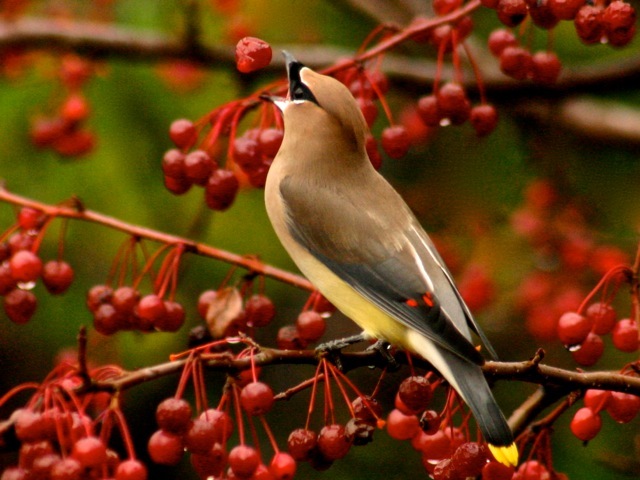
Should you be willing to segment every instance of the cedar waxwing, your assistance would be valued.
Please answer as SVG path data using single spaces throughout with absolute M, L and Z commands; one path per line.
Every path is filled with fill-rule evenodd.
M 490 390 L 481 369 L 484 359 L 471 342 L 470 329 L 478 334 L 489 352 L 493 351 L 458 292 L 451 275 L 430 239 L 400 196 L 372 166 L 365 149 L 366 122 L 354 98 L 346 87 L 336 79 L 316 73 L 285 52 L 289 85 L 288 98 L 270 98 L 283 113 L 285 131 L 282 145 L 269 170 L 265 190 L 266 209 L 274 229 L 285 248 L 302 272 L 327 299 L 362 328 L 366 337 L 382 339 L 422 356 L 438 370 L 469 406 L 495 458 L 506 465 L 517 465 L 518 452 L 510 429 Z

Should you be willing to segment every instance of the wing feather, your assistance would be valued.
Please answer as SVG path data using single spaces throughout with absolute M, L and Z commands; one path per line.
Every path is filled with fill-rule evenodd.
M 288 229 L 291 235 L 317 259 L 369 301 L 406 326 L 421 333 L 445 349 L 472 363 L 481 364 L 485 361 L 470 341 L 464 305 L 435 249 L 430 250 L 428 238 L 410 212 L 400 197 L 379 175 L 374 180 L 382 179 L 379 188 L 369 189 L 377 192 L 376 198 L 366 198 L 367 194 L 356 197 L 347 192 L 329 188 L 315 188 L 313 197 L 306 194 L 289 176 L 281 181 L 280 192 L 284 202 Z M 421 231 L 427 241 L 418 236 Z M 371 209 L 369 205 L 376 205 L 376 210 Z M 428 302 L 422 301 L 427 293 Z M 317 195 L 324 196 L 320 202 Z

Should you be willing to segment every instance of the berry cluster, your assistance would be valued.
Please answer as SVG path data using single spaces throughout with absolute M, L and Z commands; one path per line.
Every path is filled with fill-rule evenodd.
M 541 28 L 547 30 L 553 29 L 561 20 L 573 21 L 577 33 L 582 42 L 586 44 L 607 43 L 615 47 L 621 47 L 626 45 L 632 40 L 635 33 L 635 24 L 636 14 L 634 8 L 629 4 L 621 0 L 588 2 L 584 0 L 546 0 L 541 2 L 529 0 L 482 0 L 483 5 L 496 11 L 499 20 L 508 27 L 516 27 L 525 21 L 530 16 L 532 23 Z
M 0 236 L 0 284 L 0 296 L 4 297 L 4 310 L 10 320 L 16 323 L 21 324 L 28 322 L 35 313 L 37 306 L 37 299 L 33 291 L 37 281 L 41 279 L 48 292 L 55 295 L 63 294 L 70 286 L 73 281 L 74 273 L 73 268 L 66 262 L 60 259 L 43 262 L 37 253 L 47 227 L 51 219 L 47 217 L 41 212 L 31 208 L 25 207 L 19 211 L 17 223 Z
M 621 392 L 613 392 L 591 389 L 586 391 L 584 398 L 584 407 L 577 410 L 572 419 L 570 424 L 570 428 L 573 434 L 579 439 L 586 442 L 594 438 L 599 432 L 602 426 L 601 411 L 606 410 L 612 419 L 619 423 L 627 423 L 634 419 L 640 411 L 640 397 L 634 395 Z
M 428 409 L 435 389 L 441 382 L 430 383 L 425 376 L 410 376 L 401 383 L 395 398 L 395 407 L 387 417 L 386 430 L 391 437 L 398 440 L 410 440 L 412 447 L 421 454 L 424 467 L 436 480 L 461 480 L 482 475 L 484 480 L 511 478 L 513 470 L 495 461 L 484 444 L 468 441 L 469 433 L 463 429 L 452 425 L 451 418 L 455 409 L 454 394 L 450 397 L 447 408 L 451 408 L 444 417 L 436 412 Z
M 67 157 L 75 157 L 84 155 L 92 151 L 95 146 L 95 134 L 85 126 L 90 113 L 90 107 L 88 101 L 82 93 L 82 88 L 93 75 L 94 67 L 90 62 L 72 54 L 66 54 L 61 60 L 59 77 L 62 84 L 67 91 L 66 98 L 58 104 L 55 112 L 48 115 L 35 118 L 32 123 L 30 135 L 32 143 L 39 148 L 51 148 L 60 155 Z
M 495 29 L 488 38 L 488 45 L 491 53 L 499 59 L 500 68 L 503 73 L 517 80 L 530 79 L 539 84 L 552 84 L 556 82 L 560 74 L 562 66 L 560 60 L 553 51 L 539 51 L 532 55 L 527 48 L 520 45 L 516 37 L 511 30 L 503 29 Z
M 152 293 L 142 295 L 139 285 L 146 275 L 151 276 L 151 270 L 158 255 L 171 245 L 162 247 L 148 259 L 141 272 L 136 274 L 135 249 L 139 241 L 133 238 L 124 244 L 119 256 L 115 259 L 112 274 L 116 273 L 120 267 L 119 287 L 112 287 L 110 278 L 105 284 L 95 285 L 88 291 L 86 304 L 92 314 L 95 329 L 103 335 L 110 335 L 122 330 L 135 330 L 143 332 L 161 331 L 172 332 L 179 330 L 185 322 L 185 312 L 183 306 L 174 300 L 177 283 L 177 272 L 184 249 L 183 245 L 174 246 L 164 258 L 159 271 L 153 280 L 154 285 Z M 124 275 L 129 263 L 134 271 L 132 285 L 124 285 Z
M 592 284 L 594 276 L 603 276 L 612 269 L 628 262 L 628 256 L 617 247 L 598 243 L 596 235 L 590 227 L 583 207 L 575 200 L 567 200 L 549 180 L 533 180 L 525 189 L 524 204 L 511 214 L 511 226 L 516 233 L 526 239 L 533 250 L 537 268 L 526 275 L 518 287 L 516 303 L 524 314 L 527 329 L 537 340 L 550 341 L 557 339 L 559 319 L 564 312 L 577 310 L 585 297 L 586 285 Z
M 176 395 L 161 402 L 156 409 L 156 420 L 159 428 L 148 440 L 148 451 L 152 460 L 160 465 L 176 465 L 187 451 L 190 455 L 190 462 L 201 479 L 224 476 L 230 479 L 278 480 L 292 480 L 296 470 L 296 462 L 289 454 L 279 451 L 264 415 L 270 411 L 275 402 L 274 393 L 269 385 L 257 379 L 259 372 L 253 361 L 255 352 L 252 346 L 238 354 L 236 358 L 251 357 L 251 368 L 241 371 L 237 376 L 229 378 L 221 400 L 217 408 L 207 408 L 206 393 L 198 356 L 194 356 L 195 350 L 190 351 Z M 247 445 L 245 432 L 246 424 L 251 428 L 252 438 L 256 438 L 254 419 L 259 419 L 266 431 L 275 452 L 268 465 L 263 463 L 260 448 Z M 195 389 L 197 413 L 195 417 L 191 405 L 181 397 L 189 377 L 192 378 Z M 230 354 L 229 344 L 223 340 L 198 348 L 198 354 L 211 349 L 223 349 Z M 237 429 L 239 444 L 230 448 L 231 437 Z M 231 411 L 236 414 L 232 418 Z
M 639 267 L 637 261 L 633 267 L 623 264 L 612 267 L 585 299 L 576 311 L 567 311 L 560 318 L 558 322 L 558 338 L 570 350 L 575 361 L 584 366 L 590 366 L 596 363 L 603 354 L 605 348 L 602 336 L 611 333 L 613 346 L 622 352 L 633 353 L 637 352 L 640 347 L 640 332 L 638 326 L 638 307 L 640 300 L 637 271 Z M 623 282 L 630 284 L 631 298 L 631 316 L 627 318 L 617 319 L 617 315 L 612 303 Z M 588 304 L 600 292 L 602 300 Z
M 163 299 L 160 295 L 153 293 L 142 295 L 139 290 L 132 286 L 123 285 L 114 289 L 108 285 L 94 285 L 87 294 L 87 305 L 93 316 L 94 328 L 103 335 L 110 335 L 122 330 L 135 330 L 143 332 L 160 331 L 174 332 L 181 328 L 185 320 L 185 311 L 181 304 L 173 300 Z
M 25 407 L 14 412 L 8 422 L 13 424 L 16 438 L 20 445 L 17 465 L 6 468 L 0 478 L 6 480 L 44 479 L 51 480 L 90 480 L 102 478 L 112 478 L 116 480 L 147 480 L 147 468 L 135 458 L 129 433 L 121 411 L 114 403 L 101 417 L 102 428 L 97 432 L 99 423 L 88 415 L 86 408 L 96 401 L 104 409 L 104 403 L 98 397 L 105 394 L 85 394 L 81 398 L 75 393 L 85 385 L 76 368 L 61 364 L 40 388 Z M 108 447 L 108 441 L 115 423 L 127 445 L 128 459 L 120 459 L 116 451 Z M 97 378 L 105 378 L 119 373 L 112 367 L 106 367 L 90 373 Z

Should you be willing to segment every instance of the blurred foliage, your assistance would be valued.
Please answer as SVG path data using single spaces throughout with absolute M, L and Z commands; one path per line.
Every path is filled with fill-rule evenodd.
M 28 139 L 29 120 L 62 95 L 47 66 L 49 53 L 41 53 L 41 61 L 17 78 L 0 80 L 0 174 L 9 190 L 51 204 L 77 195 L 86 207 L 135 224 L 190 237 L 240 254 L 259 254 L 264 261 L 286 269 L 294 269 L 268 224 L 260 191 L 245 189 L 232 209 L 223 214 L 204 211 L 201 188 L 177 198 L 163 188 L 160 159 L 170 144 L 166 130 L 174 118 L 199 118 L 218 105 L 237 97 L 243 91 L 235 73 L 211 66 L 196 89 L 180 93 L 160 78 L 156 65 L 108 59 L 85 91 L 93 110 L 89 124 L 99 136 L 96 150 L 82 159 L 64 159 L 33 147 Z M 509 214 L 521 203 L 523 189 L 532 178 L 551 178 L 568 187 L 564 195 L 575 196 L 592 211 L 591 223 L 603 240 L 622 247 L 633 257 L 640 223 L 640 164 L 636 147 L 591 141 L 550 124 L 543 125 L 520 118 L 510 104 L 500 105 L 501 125 L 488 139 L 477 139 L 469 126 L 441 129 L 428 144 L 415 148 L 406 160 L 386 160 L 382 171 L 400 189 L 428 229 L 452 240 L 465 262 L 472 258 L 489 267 L 499 286 L 499 302 L 480 316 L 496 348 L 507 359 L 525 359 L 532 355 L 539 344 L 525 334 L 522 320 L 507 306 L 520 279 L 536 262 L 531 250 L 509 227 Z M 3 317 L 0 338 L 0 391 L 5 392 L 19 382 L 44 378 L 61 348 L 73 347 L 79 326 L 92 323 L 84 304 L 87 288 L 105 281 L 115 254 L 125 235 L 94 225 L 70 221 L 65 241 L 65 258 L 76 268 L 76 281 L 67 295 L 52 298 L 38 285 L 38 312 L 29 324 L 17 327 Z M 246 0 L 242 11 L 255 34 L 272 43 L 341 45 L 355 50 L 375 22 L 346 10 L 340 2 L 314 0 L 303 2 Z M 218 286 L 229 266 L 189 255 L 184 260 L 178 298 L 187 308 L 189 323 L 176 335 L 122 333 L 108 339 L 90 332 L 90 357 L 98 363 L 113 362 L 132 369 L 167 360 L 169 353 L 184 349 L 187 330 L 198 323 L 195 306 L 200 291 Z M 602 433 L 585 448 L 567 431 L 568 415 L 554 435 L 555 467 L 576 479 L 619 479 L 622 475 L 600 462 L 610 452 L 632 455 L 638 419 L 625 429 L 606 421 Z M 338 461 L 327 474 L 340 479 L 371 478 L 393 479 L 427 477 L 409 444 L 389 440 L 384 432 L 377 432 L 375 442 L 367 448 L 353 450 L 345 460 Z M 115 3 L 116 23 L 173 34 L 183 28 L 180 2 L 139 2 L 124 0 Z M 578 42 L 570 24 L 556 29 L 554 47 L 568 67 L 638 54 L 639 41 L 619 51 L 604 47 L 586 47 Z M 153 405 L 171 393 L 176 384 L 173 378 L 136 388 L 125 396 L 133 432 L 154 430 Z M 278 325 L 291 322 L 307 297 L 300 291 L 268 281 L 266 290 L 278 307 Z M 306 395 L 276 407 L 269 421 L 281 437 L 304 422 Z M 533 386 L 510 383 L 497 386 L 498 401 L 510 412 L 532 391 Z M 220 45 L 227 18 L 208 11 L 206 2 L 202 2 L 204 39 Z M 313 374 L 309 368 L 275 367 L 264 372 L 274 385 L 290 385 L 292 378 L 302 379 Z M 639 91 L 608 91 L 605 84 L 597 96 L 639 105 Z M 548 344 L 548 363 L 572 367 L 570 356 L 558 345 Z M 475 16 L 477 32 L 484 35 L 498 24 L 492 11 Z M 355 331 L 355 327 L 337 315 L 331 321 L 329 337 Z M 43 258 L 54 258 L 57 246 L 56 226 L 46 237 Z M 15 208 L 0 204 L 0 220 L 5 227 L 14 222 Z M 598 368 L 618 368 L 630 357 L 609 355 Z M 193 478 L 179 469 L 158 469 L 163 478 Z M 394 106 L 410 100 L 392 88 L 389 99 Z M 303 465 L 297 478 L 318 478 L 322 475 Z M 359 372 L 362 383 L 374 384 L 376 372 Z M 212 399 L 218 398 L 220 383 L 212 381 L 209 390 Z M 393 381 L 385 380 L 387 401 L 391 401 Z M 547 36 L 539 31 L 533 41 L 544 46 Z M 265 344 L 273 338 L 274 330 L 261 334 Z M 374 131 L 385 126 L 381 117 Z M 264 74 L 257 82 L 273 80 Z M 145 452 L 144 437 L 138 451 Z

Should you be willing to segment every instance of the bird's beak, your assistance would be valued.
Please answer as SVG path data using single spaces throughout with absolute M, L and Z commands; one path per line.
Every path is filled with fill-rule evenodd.
M 304 65 L 298 61 L 294 56 L 284 49 L 282 53 L 285 59 L 288 81 L 289 79 L 289 87 L 288 98 L 278 96 L 262 95 L 259 97 L 263 100 L 268 101 L 274 104 L 283 112 L 290 102 L 291 92 L 301 83 L 300 72 Z

